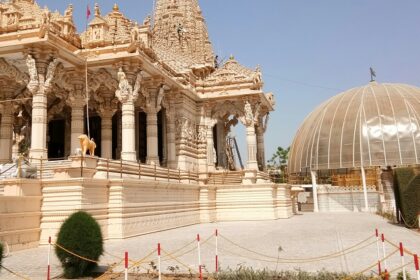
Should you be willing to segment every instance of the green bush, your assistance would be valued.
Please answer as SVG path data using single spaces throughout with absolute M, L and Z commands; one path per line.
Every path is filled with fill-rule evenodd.
M 415 176 L 413 169 L 409 168 L 399 168 L 395 170 L 395 184 L 396 200 L 398 205 L 400 209 L 404 220 L 407 227 L 418 227 L 417 216 L 420 211 L 420 175 Z
M 60 229 L 57 240 L 57 244 L 74 253 L 90 260 L 98 261 L 103 252 L 103 240 L 101 230 L 99 224 L 90 215 L 85 212 L 80 211 L 73 214 L 65 220 Z M 97 264 L 94 262 L 83 260 L 71 254 L 70 254 L 56 246 L 56 254 L 62 264 L 64 271 L 64 277 L 73 279 L 84 276 L 88 276 Z

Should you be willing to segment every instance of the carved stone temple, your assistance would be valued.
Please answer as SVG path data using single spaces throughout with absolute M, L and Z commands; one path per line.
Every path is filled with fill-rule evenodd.
M 248 69 L 237 62 L 233 56 L 221 64 L 214 54 L 204 18 L 197 0 L 157 0 L 153 16 L 149 16 L 141 23 L 127 19 L 116 3 L 110 13 L 103 14 L 99 5 L 94 6 L 87 30 L 77 33 L 71 4 L 62 14 L 41 7 L 33 0 L 11 0 L 0 2 L 0 164 L 0 203 L 7 207 L 0 207 L 0 238 L 16 249 L 47 243 L 48 235 L 54 237 L 62 221 L 75 210 L 86 210 L 100 222 L 105 238 L 124 238 L 140 234 L 193 224 L 218 221 L 289 218 L 293 213 L 289 186 L 273 184 L 265 171 L 264 138 L 269 112 L 274 110 L 274 95 L 263 91 L 261 68 Z M 246 127 L 247 155 L 239 155 L 230 131 L 236 125 Z M 85 133 L 96 142 L 95 157 L 81 157 L 79 137 Z M 21 169 L 27 165 L 37 168 L 36 179 L 23 178 Z M 27 160 L 16 160 L 23 154 Z

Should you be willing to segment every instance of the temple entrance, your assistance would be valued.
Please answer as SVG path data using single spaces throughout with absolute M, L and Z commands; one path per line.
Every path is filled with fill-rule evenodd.
M 49 122 L 48 127 L 48 158 L 51 159 L 63 159 L 65 154 L 65 122 L 64 118 L 59 120 L 53 120 Z
M 138 115 L 138 158 L 141 163 L 146 163 L 147 159 L 147 116 L 145 112 L 139 112 Z
M 90 134 L 90 138 L 93 138 L 95 143 L 96 143 L 95 156 L 101 157 L 101 118 L 98 116 L 91 116 L 89 118 Z M 85 133 L 87 136 L 87 127 L 86 122 L 87 124 L 87 119 L 85 119 Z

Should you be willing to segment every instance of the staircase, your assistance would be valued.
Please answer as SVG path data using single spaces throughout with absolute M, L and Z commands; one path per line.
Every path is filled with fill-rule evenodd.
M 48 161 L 43 163 L 42 168 L 42 178 L 45 179 L 50 179 L 54 177 L 54 170 L 59 169 L 71 168 L 71 161 L 69 160 L 57 160 L 55 161 Z M 40 178 L 40 173 L 41 168 L 39 164 L 38 165 L 38 178 Z
M 229 171 L 227 172 L 220 172 L 210 173 L 207 181 L 209 185 L 237 185 L 242 183 L 243 173 L 240 171 Z
M 14 173 L 15 175 L 17 167 L 15 163 L 7 163 L 9 164 L 4 164 L 0 169 L 0 180 L 4 179 L 11 178 Z

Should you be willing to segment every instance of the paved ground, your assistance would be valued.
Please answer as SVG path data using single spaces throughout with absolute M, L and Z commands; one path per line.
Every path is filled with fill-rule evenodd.
M 279 254 L 279 258 L 311 258 L 336 252 L 343 248 L 347 248 L 373 235 L 375 227 L 379 229 L 389 239 L 396 243 L 402 241 L 406 248 L 420 254 L 420 234 L 389 223 L 380 217 L 373 214 L 361 213 L 323 214 L 306 213 L 286 220 L 255 222 L 234 222 L 197 225 L 141 236 L 121 241 L 107 241 L 105 245 L 106 252 L 123 257 L 123 251 L 128 250 L 131 259 L 137 260 L 143 257 L 156 248 L 158 241 L 167 252 L 171 252 L 193 241 L 199 232 L 203 241 L 212 234 L 216 228 L 225 237 L 251 250 L 256 251 L 266 256 L 257 255 L 243 250 L 237 247 L 220 237 L 218 241 L 220 264 L 222 268 L 244 266 L 252 266 L 253 268 L 288 269 L 300 268 L 304 270 L 316 271 L 324 268 L 331 271 L 357 272 L 373 263 L 377 257 L 376 243 L 357 251 L 348 253 L 345 257 L 339 257 L 332 259 L 308 263 L 276 263 L 278 248 L 282 249 Z M 5 258 L 3 264 L 8 268 L 28 276 L 32 279 L 45 279 L 46 271 L 47 247 L 33 249 L 12 253 L 10 257 Z M 197 267 L 197 256 L 196 245 L 193 243 L 180 252 L 193 251 L 180 257 L 180 263 L 170 260 L 162 262 L 162 269 L 178 265 L 180 269 L 186 271 L 184 264 L 194 269 Z M 202 261 L 208 271 L 214 271 L 215 238 L 211 238 L 206 244 L 202 244 Z M 59 261 L 53 255 L 52 262 L 52 276 L 59 275 L 61 271 Z M 388 260 L 388 265 L 391 269 L 400 266 L 400 259 L 397 254 Z M 112 264 L 117 259 L 107 254 L 99 260 L 102 265 Z M 0 279 L 18 279 L 3 271 L 0 275 Z M 387 253 L 395 249 L 387 245 Z M 150 264 L 145 264 L 143 271 L 150 268 Z M 372 238 L 364 244 L 368 244 L 376 239 Z M 407 257 L 407 261 L 411 261 L 411 257 Z M 412 272 L 413 265 L 409 265 Z

